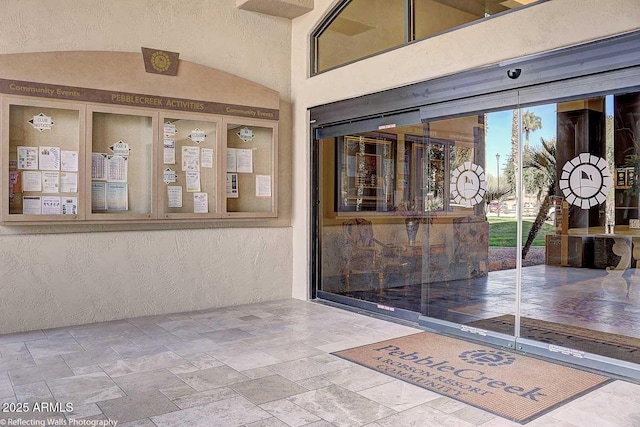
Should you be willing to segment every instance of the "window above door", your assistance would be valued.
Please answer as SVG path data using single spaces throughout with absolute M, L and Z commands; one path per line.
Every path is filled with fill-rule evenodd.
M 312 75 L 325 71 L 423 39 L 516 9 L 548 0 L 346 0 L 339 3 L 333 10 L 318 26 L 312 34 Z

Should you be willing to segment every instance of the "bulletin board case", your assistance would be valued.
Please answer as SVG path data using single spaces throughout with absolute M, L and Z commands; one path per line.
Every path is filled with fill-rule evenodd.
M 3 97 L 1 108 L 2 144 L 1 156 L 2 186 L 2 217 L 4 221 L 12 222 L 49 221 L 84 221 L 84 200 L 81 196 L 84 192 L 84 183 L 78 178 L 84 174 L 85 105 L 63 101 L 41 100 L 23 97 Z
M 155 207 L 157 186 L 157 176 L 154 166 L 157 155 L 158 123 L 158 112 L 130 108 L 90 105 L 87 109 L 87 130 L 86 137 L 87 145 L 85 161 L 85 194 L 86 218 L 90 220 L 107 221 L 148 220 L 157 219 L 157 211 Z
M 0 55 L 0 124 L 1 220 L 4 225 L 18 225 L 63 223 L 94 224 L 207 222 L 277 218 L 279 94 L 271 89 L 215 69 L 180 60 L 176 76 L 166 76 L 145 72 L 141 54 L 120 52 L 48 52 L 43 53 Z M 91 64 L 102 64 L 99 70 Z
M 230 217 L 240 218 L 255 217 L 277 217 L 277 200 L 274 188 L 277 188 L 277 155 L 277 142 L 278 138 L 277 127 L 274 123 L 266 121 L 237 118 L 224 118 L 223 127 L 225 132 L 224 141 L 224 155 L 226 167 L 224 171 L 224 178 L 219 180 L 225 183 L 224 199 L 225 203 L 225 216 Z
M 158 154 L 158 173 L 161 183 L 158 194 L 160 218 L 171 219 L 221 218 L 219 168 L 221 156 L 222 132 L 221 134 L 222 117 L 211 115 L 197 115 L 175 112 L 163 112 L 159 115 L 163 142 Z

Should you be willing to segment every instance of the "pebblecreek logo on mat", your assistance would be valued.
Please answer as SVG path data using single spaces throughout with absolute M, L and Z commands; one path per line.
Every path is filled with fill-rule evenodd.
M 481 366 L 485 365 L 490 366 L 498 366 L 509 365 L 515 362 L 515 357 L 505 352 L 493 350 L 473 350 L 464 352 L 458 357 L 469 364 L 476 364 Z
M 574 397 L 607 383 L 609 379 L 602 376 L 530 357 L 427 332 L 422 332 L 341 351 L 334 354 L 396 378 L 446 396 L 456 399 L 521 423 L 525 423 Z
M 456 398 L 475 396 L 486 396 L 503 393 L 529 401 L 540 402 L 547 396 L 544 392 L 543 387 L 512 383 L 505 379 L 510 377 L 509 372 L 504 372 L 504 377 L 496 372 L 490 374 L 480 368 L 484 366 L 491 367 L 506 367 L 514 364 L 516 358 L 506 352 L 490 350 L 469 350 L 460 354 L 457 361 L 451 361 L 424 354 L 420 354 L 416 351 L 407 352 L 398 346 L 386 345 L 373 349 L 375 354 L 379 354 L 372 359 L 379 363 L 375 368 L 380 371 L 431 390 Z

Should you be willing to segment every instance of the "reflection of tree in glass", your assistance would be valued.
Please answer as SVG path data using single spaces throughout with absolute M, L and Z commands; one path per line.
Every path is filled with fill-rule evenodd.
M 454 146 L 451 151 L 451 158 L 450 169 L 454 170 L 465 162 L 472 162 L 473 160 L 472 156 L 473 152 L 471 147 L 458 146 Z
M 504 171 L 504 176 L 510 187 L 511 193 L 516 194 L 515 181 L 517 148 L 518 138 L 518 130 L 519 110 L 515 109 L 513 113 L 512 123 L 511 144 L 511 152 Z M 530 134 L 542 128 L 541 118 L 527 109 L 522 115 L 522 126 L 525 139 L 523 159 L 529 150 L 529 142 Z M 536 181 L 538 177 L 527 170 L 523 170 L 523 182 L 526 192 L 537 192 L 537 186 Z
M 541 118 L 528 110 L 523 113 L 522 120 L 523 131 L 525 135 L 525 147 L 524 145 L 525 153 L 529 148 L 529 138 L 530 134 L 536 130 L 541 129 L 542 125 Z
M 540 180 L 538 184 L 538 192 L 537 197 L 539 200 L 546 189 L 546 193 L 540 204 L 539 210 L 535 220 L 531 227 L 527 240 L 522 250 L 522 258 L 525 258 L 536 236 L 539 232 L 547 219 L 549 210 L 551 206 L 551 197 L 555 196 L 556 182 L 556 140 L 554 139 L 548 141 L 542 138 L 540 147 L 533 147 L 524 154 L 523 165 L 524 170 L 533 169 Z

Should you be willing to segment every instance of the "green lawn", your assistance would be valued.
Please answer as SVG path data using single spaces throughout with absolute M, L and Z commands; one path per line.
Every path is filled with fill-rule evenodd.
M 516 247 L 516 241 L 517 223 L 515 218 L 494 218 L 487 218 L 490 226 L 489 239 L 489 246 L 502 247 Z M 533 246 L 545 246 L 545 234 L 554 234 L 553 227 L 546 222 L 542 229 L 538 234 L 533 242 Z M 523 220 L 523 233 L 522 244 L 524 245 L 528 236 L 529 230 L 533 222 L 529 220 Z

